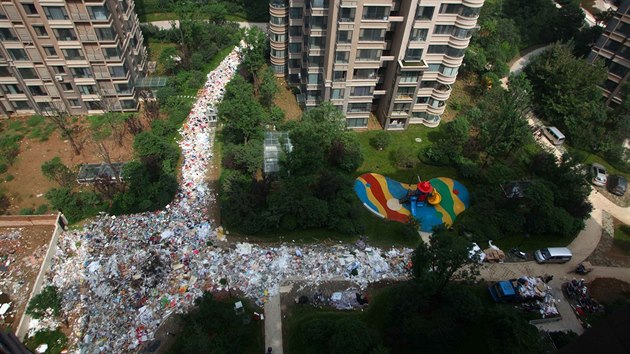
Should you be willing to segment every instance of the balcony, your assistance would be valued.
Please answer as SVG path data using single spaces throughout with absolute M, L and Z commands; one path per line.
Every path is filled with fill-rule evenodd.
M 82 42 L 96 42 L 98 39 L 96 35 L 94 34 L 79 34 L 79 37 Z
M 283 0 L 272 0 L 269 5 L 271 8 L 278 9 L 283 9 L 288 7 L 287 2 Z
M 399 59 L 398 62 L 401 69 L 402 70 L 424 70 L 428 69 L 428 66 L 424 60 L 409 60 Z
M 71 19 L 75 21 L 89 21 L 90 19 L 90 18 L 89 14 L 85 13 L 71 12 L 70 15 Z

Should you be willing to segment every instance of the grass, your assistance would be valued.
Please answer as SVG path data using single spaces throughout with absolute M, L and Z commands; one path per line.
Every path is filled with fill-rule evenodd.
M 398 131 L 388 132 L 392 135 L 392 140 L 389 146 L 381 151 L 374 149 L 369 142 L 370 138 L 376 135 L 380 131 L 374 131 L 360 132 L 356 133 L 359 141 L 364 158 L 364 162 L 357 171 L 357 175 L 370 172 L 378 173 L 389 177 L 403 183 L 416 183 L 418 174 L 424 180 L 442 176 L 449 177 L 456 177 L 457 175 L 455 168 L 447 166 L 434 166 L 423 163 L 418 160 L 415 168 L 409 169 L 400 169 L 395 166 L 393 159 L 395 153 L 398 149 L 402 148 L 410 150 L 417 156 L 421 150 L 440 138 L 441 128 L 430 128 L 414 125 L 403 131 Z M 415 141 L 416 137 L 422 139 L 421 144 Z
M 569 146 L 565 145 L 570 152 L 581 156 L 585 156 L 581 163 L 585 165 L 589 165 L 593 163 L 598 163 L 602 165 L 606 168 L 609 175 L 615 175 L 615 174 L 624 176 L 626 179 L 630 179 L 630 173 L 627 172 L 614 166 L 600 156 L 588 151 L 573 147 Z
M 36 332 L 34 336 L 29 338 L 24 341 L 25 346 L 34 351 L 41 344 L 46 344 L 49 346 L 45 353 L 54 354 L 59 354 L 66 348 L 68 341 L 67 337 L 58 329 L 53 331 L 49 330 L 43 330 Z
M 156 71 L 156 75 L 164 75 L 164 66 L 160 63 L 159 59 L 161 54 L 166 48 L 173 47 L 177 47 L 177 43 L 162 42 L 148 41 L 149 47 L 149 60 L 157 63 Z
M 567 237 L 561 237 L 557 235 L 540 235 L 527 237 L 520 235 L 507 235 L 502 238 L 493 240 L 493 243 L 507 253 L 512 248 L 519 248 L 521 251 L 530 253 L 541 248 L 550 247 L 565 247 L 574 239 L 576 235 L 572 235 Z M 486 249 L 486 245 L 479 245 L 482 249 Z
M 156 13 L 146 14 L 142 16 L 141 15 L 140 21 L 143 22 L 166 21 L 169 20 L 175 20 L 177 19 L 177 15 L 173 12 L 165 12 L 163 13 Z
M 205 64 L 202 71 L 205 73 L 208 73 L 217 68 L 218 66 L 221 62 L 234 48 L 235 47 L 231 45 L 225 48 L 224 48 L 217 53 L 209 62 Z
M 614 240 L 614 244 L 621 249 L 628 255 L 630 255 L 630 226 L 622 224 L 620 224 L 615 227 Z

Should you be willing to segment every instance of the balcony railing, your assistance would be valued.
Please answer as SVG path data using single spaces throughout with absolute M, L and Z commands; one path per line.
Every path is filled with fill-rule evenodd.
M 70 15 L 71 18 L 76 21 L 89 21 L 90 17 L 88 13 L 81 13 L 71 12 Z

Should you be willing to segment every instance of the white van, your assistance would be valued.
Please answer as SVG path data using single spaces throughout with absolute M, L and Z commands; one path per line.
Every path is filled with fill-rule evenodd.
M 572 252 L 568 248 L 564 247 L 553 247 L 549 248 L 545 248 L 535 251 L 534 254 L 535 258 L 538 263 L 565 263 L 571 260 L 572 256 Z
M 543 133 L 551 143 L 557 146 L 558 146 L 562 145 L 565 140 L 565 136 L 554 126 L 550 127 L 543 127 Z

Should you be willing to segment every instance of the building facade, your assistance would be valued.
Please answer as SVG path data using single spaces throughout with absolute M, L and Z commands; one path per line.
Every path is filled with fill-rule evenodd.
M 611 106 L 618 105 L 622 100 L 622 87 L 627 81 L 630 71 L 630 41 L 626 41 L 630 34 L 630 0 L 624 0 L 616 11 L 614 16 L 608 23 L 603 33 L 593 47 L 588 59 L 590 63 L 597 61 L 602 61 L 607 68 L 608 74 L 607 79 L 601 87 L 607 104 Z
M 270 4 L 270 31 L 271 63 L 277 76 L 284 76 L 289 83 L 300 88 L 301 94 L 299 100 L 307 109 L 328 100 L 345 112 L 348 128 L 366 128 L 370 115 L 375 115 L 384 129 L 393 130 L 405 129 L 411 124 L 438 125 L 477 21 L 483 0 L 273 0 Z
M 101 113 L 105 110 L 124 111 L 135 111 L 138 107 L 138 99 L 134 84 L 136 80 L 144 76 L 147 58 L 137 16 L 134 11 L 134 0 L 0 0 L 0 115 L 51 114 L 60 110 L 75 115 Z

